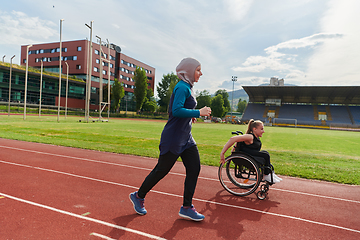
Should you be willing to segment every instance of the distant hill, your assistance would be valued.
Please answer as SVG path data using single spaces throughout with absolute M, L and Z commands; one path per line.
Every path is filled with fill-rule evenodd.
M 240 98 L 243 100 L 249 101 L 249 98 L 245 90 L 243 89 L 239 89 L 241 90 L 235 90 L 233 94 L 234 106 L 237 104 Z M 228 91 L 229 97 L 228 99 L 231 103 L 232 97 L 232 91 Z M 296 86 L 298 85 L 289 84 L 285 84 L 285 86 Z M 267 86 L 270 84 L 262 84 L 258 86 Z M 213 97 L 214 97 L 215 94 L 210 95 Z
M 232 99 L 232 92 L 234 95 L 233 94 L 234 104 L 238 102 L 238 101 L 240 97 L 243 101 L 244 100 L 248 101 L 249 98 L 247 94 L 244 89 L 239 89 L 241 90 L 235 90 L 234 93 L 232 91 L 228 91 L 229 96 L 228 100 L 231 101 Z M 213 97 L 216 95 L 214 94 L 210 95 Z

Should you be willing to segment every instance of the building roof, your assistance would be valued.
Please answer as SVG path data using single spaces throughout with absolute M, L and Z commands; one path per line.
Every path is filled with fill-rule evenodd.
M 243 86 L 244 90 L 245 90 L 249 97 L 249 102 L 254 102 L 265 103 L 267 99 L 281 99 L 281 103 L 297 103 L 320 104 L 353 104 L 360 105 L 360 86 L 292 86 Z

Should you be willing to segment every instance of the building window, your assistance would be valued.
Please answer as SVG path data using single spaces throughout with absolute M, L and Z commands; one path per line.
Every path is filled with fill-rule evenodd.
M 100 62 L 100 60 L 98 59 L 96 59 L 96 63 L 99 64 Z
M 73 56 L 73 60 L 77 60 L 77 56 Z
M 113 64 L 111 63 L 110 62 L 110 67 L 113 68 Z
M 23 63 L 26 63 L 26 59 L 23 59 Z
M 95 54 L 99 55 L 99 50 L 96 49 L 94 50 Z
M 96 67 L 94 67 L 94 71 L 97 72 L 99 72 L 99 69 Z
M 63 48 L 63 52 L 67 52 L 67 48 Z
M 76 69 L 81 69 L 81 65 L 76 65 Z
M 106 75 L 108 73 L 104 70 L 103 69 L 103 74 Z
M 60 52 L 60 48 L 56 48 L 56 52 Z
M 82 49 L 81 45 L 80 47 L 79 45 L 77 48 L 77 51 L 81 51 Z
M 42 49 L 40 49 L 40 53 L 44 53 L 44 50 Z

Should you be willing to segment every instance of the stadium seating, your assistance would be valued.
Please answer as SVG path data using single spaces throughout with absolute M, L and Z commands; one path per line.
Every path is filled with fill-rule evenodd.
M 355 125 L 360 125 L 360 106 L 350 106 L 348 107 L 353 119 Z
M 310 105 L 299 105 L 287 104 L 282 105 L 279 110 L 279 116 L 277 117 L 281 118 L 296 119 L 301 122 L 302 121 L 314 121 L 313 107 Z
M 266 112 L 277 109 L 276 123 L 294 124 L 293 118 L 297 120 L 297 125 L 329 126 L 354 125 L 360 125 L 360 106 L 353 106 L 329 105 L 308 105 L 284 104 L 280 107 L 274 106 L 265 106 L 265 104 L 249 103 L 246 109 L 242 118 L 242 122 L 247 121 L 250 119 L 258 119 L 267 122 Z M 325 121 L 318 120 L 317 112 L 324 112 L 327 116 L 327 120 Z
M 352 124 L 352 122 L 348 111 L 346 107 L 347 106 L 329 106 L 330 109 L 332 120 L 328 121 L 328 123 L 349 124 Z
M 263 116 L 265 109 L 265 104 L 248 103 L 245 111 L 242 117 L 242 121 L 245 122 L 245 121 L 249 121 L 251 119 L 262 120 L 266 119 Z

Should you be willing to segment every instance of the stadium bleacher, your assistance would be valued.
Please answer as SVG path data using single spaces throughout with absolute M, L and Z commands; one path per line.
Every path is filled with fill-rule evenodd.
M 355 125 L 360 125 L 360 106 L 350 106 L 348 107 L 353 119 Z
M 247 121 L 251 119 L 263 120 L 265 119 L 263 116 L 265 109 L 265 104 L 248 103 L 245 111 L 242 117 L 242 119 L 246 120 Z
M 304 121 L 314 121 L 313 107 L 310 105 L 299 105 L 289 104 L 285 104 L 279 108 L 279 113 L 278 117 L 280 118 L 297 119 L 299 122 Z
M 355 128 L 360 130 L 360 86 L 331 86 L 317 87 L 273 85 L 261 86 L 242 86 L 250 98 L 242 118 L 242 122 L 246 122 L 251 119 L 258 119 L 276 125 L 300 125 L 306 127 L 317 127 L 335 129 L 340 129 L 345 128 L 354 130 Z
M 266 111 L 270 111 L 276 109 L 274 108 L 279 108 L 278 114 L 276 117 L 278 123 L 286 123 L 293 124 L 293 119 L 296 119 L 298 125 L 323 125 L 324 122 L 318 119 L 314 115 L 314 105 L 307 105 L 285 104 L 281 106 L 275 107 L 268 107 L 263 104 L 249 103 L 243 116 L 243 121 L 247 121 L 250 119 L 259 119 L 267 122 L 269 118 L 266 115 Z M 360 106 L 338 106 L 316 105 L 316 111 L 325 113 L 328 115 L 328 119 L 326 121 L 326 125 L 336 124 L 349 125 L 353 124 L 358 125 L 360 124 Z
M 349 113 L 346 106 L 329 106 L 331 114 L 332 120 L 327 122 L 331 123 L 346 124 L 353 124 L 350 117 Z

